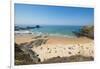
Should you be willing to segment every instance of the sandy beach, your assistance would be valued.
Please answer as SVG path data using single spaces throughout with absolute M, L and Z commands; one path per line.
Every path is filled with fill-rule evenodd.
M 48 36 L 48 40 L 46 44 L 66 44 L 64 45 L 71 44 L 81 44 L 93 42 L 93 40 L 86 37 L 82 37 L 78 38 L 76 37 L 74 38 L 62 37 Z M 19 44 L 27 42 L 34 41 L 35 39 L 33 38 L 37 36 L 31 35 L 27 35 L 29 34 L 25 35 L 16 35 L 15 37 L 15 41 L 18 45 Z M 42 37 L 42 36 L 41 35 L 41 37 Z
M 86 37 L 82 37 L 78 38 L 77 37 L 73 38 L 63 37 L 46 36 L 47 37 L 43 36 L 37 36 L 39 37 L 29 34 L 25 35 L 16 35 L 15 38 L 15 43 L 20 44 L 18 45 L 25 43 L 29 43 L 33 41 L 36 41 L 38 39 L 42 39 L 46 40 L 46 42 L 36 47 L 37 46 L 32 46 L 31 50 L 35 52 L 37 55 L 37 56 L 40 60 L 40 62 L 44 62 L 50 59 L 57 57 L 63 58 L 68 57 L 80 55 L 84 57 L 92 57 L 94 56 L 94 52 L 93 47 L 94 47 L 93 40 Z

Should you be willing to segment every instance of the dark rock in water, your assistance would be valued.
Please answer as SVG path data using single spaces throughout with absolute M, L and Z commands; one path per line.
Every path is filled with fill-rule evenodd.
M 17 31 L 21 30 L 20 29 L 20 27 L 19 26 L 15 26 L 14 30 Z
M 27 27 L 15 26 L 15 31 L 24 30 L 32 29 L 39 28 L 41 27 L 38 25 L 35 26 L 27 26 Z
M 36 25 L 36 28 L 40 28 L 40 26 L 38 25 Z
M 80 30 L 79 32 L 73 31 L 73 32 L 77 37 L 81 37 L 82 36 L 87 37 L 93 39 L 94 39 L 94 26 L 83 26 Z
M 28 26 L 28 27 L 25 28 L 27 29 L 34 29 L 36 27 L 32 27 Z

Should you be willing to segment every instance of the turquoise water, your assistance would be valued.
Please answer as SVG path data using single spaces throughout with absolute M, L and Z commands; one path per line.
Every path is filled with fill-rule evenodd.
M 76 35 L 72 32 L 74 31 L 78 32 L 80 30 L 81 26 L 59 26 L 55 25 L 57 26 L 41 26 L 41 28 L 37 28 L 33 29 L 30 30 L 34 33 L 40 34 L 38 33 L 44 34 L 48 34 L 52 36 L 66 36 L 71 37 Z
M 40 28 L 29 29 L 26 31 L 31 31 L 33 34 L 38 35 L 45 34 L 46 35 L 55 36 L 59 36 L 70 37 L 74 37 L 76 35 L 72 32 L 74 31 L 78 32 L 82 26 L 71 26 L 57 25 L 43 25 L 41 26 L 40 24 Z M 22 25 L 22 27 L 27 27 L 29 25 Z M 21 26 L 21 25 L 20 24 L 20 26 Z

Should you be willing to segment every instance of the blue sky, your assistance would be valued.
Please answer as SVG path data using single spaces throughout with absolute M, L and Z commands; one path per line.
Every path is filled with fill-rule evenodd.
M 42 5 L 38 5 L 22 4 L 17 4 L 16 2 L 15 7 L 15 24 L 23 24 L 38 25 L 36 24 L 43 25 L 86 25 L 93 24 L 94 20 L 94 9 L 92 8 L 87 8 L 73 7 L 55 6 Z

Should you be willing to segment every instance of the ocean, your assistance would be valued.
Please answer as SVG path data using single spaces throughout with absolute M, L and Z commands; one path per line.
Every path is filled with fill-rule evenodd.
M 24 30 L 24 31 L 28 31 L 32 33 L 32 34 L 39 35 L 44 35 L 57 36 L 70 37 L 75 37 L 75 33 L 74 35 L 73 30 L 75 32 L 79 32 L 82 26 L 71 26 L 57 25 L 43 25 L 41 26 L 40 24 L 40 28 L 36 28 Z M 27 26 L 25 25 L 20 26 L 23 27 L 27 27 L 28 25 Z M 21 31 L 22 31 L 22 30 L 21 29 Z

